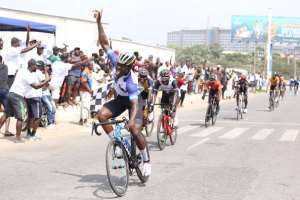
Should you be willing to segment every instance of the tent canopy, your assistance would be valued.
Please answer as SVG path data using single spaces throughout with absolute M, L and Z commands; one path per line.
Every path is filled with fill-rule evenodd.
M 29 21 L 16 19 L 3 17 L 0 17 L 0 31 L 26 31 L 28 24 L 30 27 L 32 32 L 33 31 L 39 32 L 50 33 L 55 34 L 56 30 L 56 26 L 47 24 L 40 23 Z

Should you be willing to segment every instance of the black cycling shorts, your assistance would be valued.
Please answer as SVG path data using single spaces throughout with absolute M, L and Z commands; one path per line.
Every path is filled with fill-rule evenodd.
M 122 114 L 124 111 L 128 110 L 130 116 L 131 103 L 129 97 L 119 96 L 116 97 L 116 98 L 104 104 L 103 107 L 105 107 L 111 111 L 112 113 L 112 118 L 115 118 Z

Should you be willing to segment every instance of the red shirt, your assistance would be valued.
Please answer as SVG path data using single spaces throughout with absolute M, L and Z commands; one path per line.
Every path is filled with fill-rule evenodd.
M 215 91 L 221 90 L 223 87 L 220 81 L 219 80 L 215 80 L 213 81 L 208 81 L 206 82 L 206 86 L 207 88 L 212 90 Z

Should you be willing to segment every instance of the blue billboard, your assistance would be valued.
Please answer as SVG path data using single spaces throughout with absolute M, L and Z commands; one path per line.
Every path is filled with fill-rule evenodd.
M 253 41 L 262 42 L 267 41 L 268 25 L 268 16 L 232 16 L 232 40 L 249 40 Z M 300 42 L 300 18 L 284 17 L 272 17 L 271 34 L 272 32 L 272 41 L 283 42 Z

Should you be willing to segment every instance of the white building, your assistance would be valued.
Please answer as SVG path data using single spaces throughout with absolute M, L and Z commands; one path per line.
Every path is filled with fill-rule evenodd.
M 96 46 L 97 40 L 97 26 L 94 19 L 91 16 L 91 20 L 72 18 L 30 12 L 5 8 L 0 8 L 0 17 L 13 18 L 13 19 L 26 20 L 41 23 L 52 25 L 56 25 L 56 32 L 55 37 L 53 34 L 33 32 L 31 34 L 31 39 L 36 39 L 41 40 L 51 49 L 55 45 L 62 47 L 63 43 L 68 44 L 70 49 L 79 46 L 85 53 L 89 54 L 98 52 L 99 47 Z M 137 51 L 145 58 L 151 54 L 155 57 L 160 57 L 162 61 L 170 60 L 170 58 L 175 59 L 175 51 L 172 49 L 163 48 L 125 40 L 113 39 L 112 38 L 113 48 L 121 52 L 132 52 Z M 0 27 L 0 37 L 2 37 L 5 43 L 4 49 L 6 45 L 10 45 L 10 39 L 15 36 L 25 42 L 26 36 L 26 32 L 9 32 L 1 31 Z M 109 25 L 106 23 L 104 23 L 105 32 L 109 35 Z

